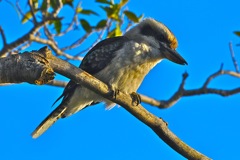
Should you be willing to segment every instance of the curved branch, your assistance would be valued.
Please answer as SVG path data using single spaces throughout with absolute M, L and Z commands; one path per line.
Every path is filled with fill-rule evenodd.
M 30 11 L 32 15 L 33 19 L 33 24 L 36 25 L 37 24 L 37 20 L 34 12 L 33 4 L 32 0 L 28 0 L 28 4 L 30 8 Z
M 240 87 L 229 90 L 218 89 L 208 88 L 208 84 L 215 78 L 222 75 L 229 75 L 233 77 L 240 78 L 240 73 L 235 72 L 226 70 L 222 70 L 222 65 L 220 69 L 220 70 L 216 72 L 209 76 L 202 86 L 201 88 L 188 90 L 184 89 L 184 85 L 187 77 L 188 77 L 188 74 L 186 73 L 183 74 L 183 78 L 181 83 L 177 91 L 178 92 L 175 92 L 169 100 L 156 100 L 146 96 L 142 95 L 141 94 L 141 98 L 142 102 L 144 102 L 162 109 L 168 108 L 172 106 L 179 100 L 183 97 L 186 96 L 191 96 L 207 94 L 216 94 L 222 96 L 228 96 L 240 93 Z
M 0 25 L 0 32 L 2 39 L 3 42 L 3 46 L 6 46 L 7 44 L 6 35 L 5 37 L 4 31 Z
M 32 36 L 30 40 L 33 41 L 47 45 L 49 45 L 54 52 L 58 55 L 64 56 L 65 57 L 69 59 L 83 60 L 82 59 L 81 57 L 75 57 L 63 52 L 56 44 L 57 43 L 53 43 L 55 42 L 47 39 L 39 38 L 41 37 Z
M 32 51 L 31 53 L 27 52 L 24 53 L 24 56 L 37 54 L 37 57 L 41 57 L 41 61 L 34 64 L 42 66 L 46 64 L 50 64 L 51 69 L 58 73 L 67 77 L 81 84 L 90 89 L 96 93 L 120 105 L 142 122 L 148 126 L 165 142 L 172 148 L 179 153 L 185 157 L 189 159 L 209 159 L 209 158 L 195 150 L 182 141 L 173 133 L 169 129 L 166 123 L 162 119 L 157 117 L 151 113 L 146 110 L 145 108 L 140 105 L 135 106 L 132 99 L 130 95 L 125 94 L 121 92 L 118 92 L 117 96 L 112 97 L 110 93 L 112 93 L 112 89 L 102 82 L 81 69 L 74 66 L 69 63 L 58 58 L 52 55 L 51 51 L 46 46 L 37 51 Z M 38 71 L 38 66 L 30 65 L 25 65 L 26 70 L 35 71 L 31 73 L 35 74 L 37 69 Z M 9 59 L 15 56 L 23 56 L 22 55 L 15 55 L 7 57 Z M 5 73 L 0 71 L 0 77 L 5 77 L 1 75 Z M 6 63 L 6 58 L 1 59 Z M 21 81 L 25 81 L 24 77 L 22 77 Z M 29 62 L 28 57 L 25 61 Z M 32 81 L 36 83 L 36 79 Z M 27 64 L 26 62 L 21 64 Z M 48 74 L 48 72 L 42 74 Z M 7 80 L 2 82 L 8 82 Z M 39 81 L 45 83 L 45 81 Z
M 229 45 L 230 52 L 232 59 L 236 72 L 240 73 L 239 72 L 239 67 L 236 59 L 235 56 L 232 44 L 232 42 L 230 42 Z
M 30 40 L 33 35 L 34 37 L 34 35 L 40 28 L 46 24 L 51 20 L 53 19 L 50 18 L 49 18 L 45 19 L 45 20 L 41 22 L 36 24 L 30 31 L 21 37 L 11 43 L 8 44 L 4 46 L 3 47 L 0 51 L 0 56 L 2 56 L 13 50 L 13 49 L 26 42 Z
M 86 72 L 72 65 L 71 64 L 51 55 L 51 51 L 46 47 L 39 50 L 39 52 L 45 54 L 45 56 L 49 61 L 50 64 L 54 71 L 71 79 L 77 82 L 82 84 L 88 88 L 108 99 L 120 105 L 128 111 L 142 122 L 151 128 L 159 137 L 176 151 L 185 157 L 189 159 L 210 159 L 189 146 L 182 141 L 174 134 L 169 130 L 166 123 L 162 119 L 157 117 L 149 112 L 143 107 L 141 105 L 135 106 L 132 104 L 132 100 L 130 95 L 125 94 L 120 91 L 116 97 L 109 96 L 112 89 L 105 84 L 99 80 L 95 78 Z

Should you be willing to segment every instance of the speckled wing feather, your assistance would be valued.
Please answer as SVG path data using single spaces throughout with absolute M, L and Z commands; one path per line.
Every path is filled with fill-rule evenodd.
M 84 58 L 80 66 L 80 68 L 89 73 L 93 75 L 105 68 L 111 61 L 115 56 L 117 51 L 122 48 L 124 44 L 126 44 L 129 40 L 128 38 L 123 36 L 118 36 L 120 37 L 115 37 L 106 39 L 100 42 L 89 51 Z

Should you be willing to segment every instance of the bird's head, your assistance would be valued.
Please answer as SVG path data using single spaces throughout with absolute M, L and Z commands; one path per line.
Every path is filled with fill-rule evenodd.
M 187 64 L 187 63 L 183 57 L 176 51 L 177 45 L 178 47 L 178 42 L 176 38 L 172 32 L 163 24 L 151 18 L 147 18 L 142 21 L 136 26 L 127 32 L 126 32 L 124 36 L 125 36 L 136 41 L 143 41 L 149 45 L 153 47 L 158 49 L 162 56 L 167 59 L 178 64 L 183 64 L 181 65 Z

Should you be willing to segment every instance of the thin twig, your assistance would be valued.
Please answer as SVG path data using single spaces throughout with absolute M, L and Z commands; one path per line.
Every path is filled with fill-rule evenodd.
M 7 44 L 6 35 L 5 37 L 4 31 L 0 25 L 0 33 L 2 38 L 3 44 L 5 47 Z
M 102 30 L 100 34 L 99 34 L 97 39 L 91 44 L 91 46 L 85 49 L 74 55 L 74 57 L 77 57 L 84 53 L 88 51 L 93 47 L 100 41 L 101 41 L 105 32 L 105 30 L 106 29 Z
M 31 45 L 32 42 L 30 41 L 28 41 L 24 43 L 19 47 L 18 47 L 17 51 L 18 53 L 23 50 L 27 48 Z
M 47 85 L 59 87 L 66 87 L 67 83 L 68 82 L 57 80 L 53 80 L 48 83 L 47 84 Z
M 216 72 L 209 76 L 201 88 L 188 90 L 184 89 L 184 86 L 187 75 L 188 74 L 184 73 L 182 81 L 176 93 L 175 92 L 169 100 L 156 100 L 146 96 L 142 95 L 141 94 L 141 98 L 142 102 L 144 102 L 162 109 L 171 107 L 172 106 L 180 99 L 185 96 L 191 96 L 207 94 L 216 94 L 222 96 L 228 96 L 240 93 L 240 88 L 238 87 L 233 89 L 227 90 L 220 89 L 208 88 L 208 84 L 215 78 L 222 75 L 229 75 L 233 77 L 240 78 L 240 73 L 235 72 L 233 71 L 223 70 L 221 65 L 221 67 L 220 70 Z
M 237 61 L 235 57 L 234 51 L 233 48 L 232 42 L 230 42 L 229 45 L 229 47 L 232 59 L 236 72 L 240 73 L 239 72 L 239 69 Z
M 77 47 L 83 43 L 92 33 L 93 32 L 89 33 L 86 33 L 80 38 L 74 42 L 72 44 L 62 48 L 60 49 L 64 51 L 66 50 L 69 50 Z
M 44 44 L 49 45 L 50 48 L 59 56 L 63 56 L 69 59 L 76 60 L 82 60 L 82 58 L 80 57 L 75 57 L 63 52 L 57 45 L 50 40 L 41 38 L 40 37 L 32 36 L 30 40 L 33 41 Z
M 80 6 L 81 5 L 81 1 L 79 1 L 75 9 L 73 17 L 70 23 L 66 29 L 60 33 L 55 35 L 53 33 L 53 36 L 63 36 L 64 35 L 73 29 L 73 27 L 77 20 L 77 10 Z
M 36 25 L 27 33 L 21 37 L 17 39 L 17 40 L 6 45 L 0 50 L 0 56 L 4 55 L 11 51 L 15 48 L 16 48 L 20 45 L 30 40 L 34 35 L 35 34 L 37 33 L 39 29 L 51 20 L 54 20 L 51 18 L 46 18 L 45 20 L 39 23 L 36 24 L 38 25 Z
M 28 4 L 30 8 L 30 12 L 31 12 L 33 20 L 33 24 L 36 25 L 37 24 L 37 20 L 34 12 L 35 12 L 33 6 L 33 1 L 32 0 L 28 0 Z
M 55 2 L 58 4 L 56 6 L 51 14 L 53 17 L 57 17 L 58 14 L 63 6 L 62 0 L 56 0 Z
M 25 15 L 20 6 L 19 3 L 20 0 L 17 0 L 16 3 L 16 7 L 18 11 L 18 13 L 20 13 L 23 18 L 24 16 Z
M 210 81 L 221 74 L 223 70 L 223 65 L 222 63 L 219 70 L 208 77 L 202 87 L 202 88 L 206 88 L 207 86 L 210 82 Z

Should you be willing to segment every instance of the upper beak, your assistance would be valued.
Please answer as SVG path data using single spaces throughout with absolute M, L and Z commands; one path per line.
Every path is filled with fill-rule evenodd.
M 159 44 L 161 44 L 160 48 L 161 54 L 162 52 L 166 59 L 167 59 L 175 63 L 183 65 L 188 64 L 184 58 L 174 49 L 172 49 L 166 45 L 161 43 Z

